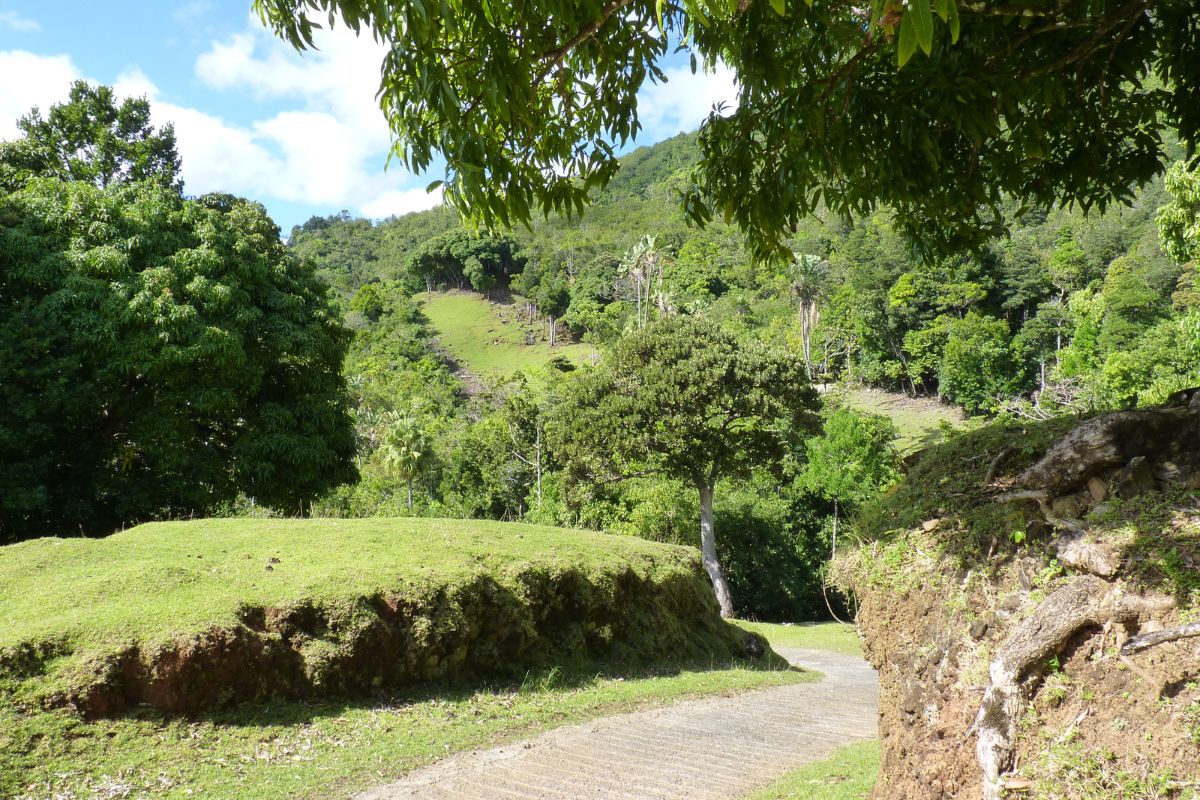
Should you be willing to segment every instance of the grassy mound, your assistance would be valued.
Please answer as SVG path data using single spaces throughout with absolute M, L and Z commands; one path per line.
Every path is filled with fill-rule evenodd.
M 721 621 L 695 551 L 637 539 L 522 525 L 473 521 L 373 520 L 213 520 L 145 525 L 101 540 L 43 539 L 0 548 L 0 690 L 13 702 L 76 707 L 90 717 L 117 714 L 131 704 L 146 704 L 168 712 L 193 713 L 247 700 L 330 696 L 429 681 L 460 681 L 517 675 L 546 665 L 598 659 L 639 664 L 663 657 L 727 658 L 742 651 L 745 635 Z
M 520 313 L 522 307 L 514 303 L 493 303 L 479 294 L 464 292 L 435 292 L 416 295 L 439 343 L 460 366 L 478 376 L 497 377 L 542 366 L 554 358 L 562 357 L 578 365 L 590 363 L 590 346 L 578 344 L 558 344 L 552 348 L 543 338 L 543 324 L 527 325 Z M 533 344 L 527 344 L 527 335 L 533 338 Z

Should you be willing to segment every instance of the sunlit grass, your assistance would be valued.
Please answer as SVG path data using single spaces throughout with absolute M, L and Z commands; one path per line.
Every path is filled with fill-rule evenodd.
M 539 322 L 531 326 L 524 322 L 518 305 L 494 303 L 477 293 L 455 291 L 427 293 L 416 295 L 440 346 L 463 368 L 478 376 L 495 377 L 536 368 L 557 357 L 562 357 L 578 365 L 590 363 L 591 346 L 580 344 L 558 344 L 551 348 L 542 338 L 543 325 Z M 535 338 L 534 344 L 526 344 L 527 333 Z
M 744 800 L 865 800 L 877 781 L 879 769 L 879 746 L 877 741 L 867 741 L 843 747 L 826 759 L 806 765 L 787 774 L 768 787 L 751 794 Z

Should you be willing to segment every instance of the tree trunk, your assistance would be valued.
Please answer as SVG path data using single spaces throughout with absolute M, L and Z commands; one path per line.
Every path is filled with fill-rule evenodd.
M 710 484 L 699 486 L 701 517 L 700 525 L 702 562 L 711 580 L 723 618 L 733 617 L 733 607 L 731 593 L 720 565 L 716 550 L 712 505 L 714 487 Z
M 642 326 L 642 282 L 640 276 L 637 276 L 636 281 L 636 320 L 638 329 L 640 330 Z
M 536 497 L 539 513 L 542 506 L 542 443 L 541 445 L 542 431 L 540 424 L 536 429 L 536 451 Z
M 552 348 L 556 343 L 556 318 L 551 314 L 549 318 L 550 334 L 550 338 L 549 343 Z
M 837 539 L 839 518 L 839 506 L 837 498 L 834 498 L 833 505 L 834 512 L 833 517 L 832 537 L 831 546 L 831 564 L 836 558 Z

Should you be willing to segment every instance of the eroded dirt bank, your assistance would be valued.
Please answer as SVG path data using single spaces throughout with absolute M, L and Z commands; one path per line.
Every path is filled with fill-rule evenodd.
M 926 453 L 898 490 L 868 510 L 859 523 L 860 544 L 838 557 L 836 578 L 858 596 L 867 657 L 880 670 L 882 770 L 876 800 L 1040 798 L 1200 798 L 1200 568 L 1200 400 L 1184 394 L 1174 407 L 977 431 Z

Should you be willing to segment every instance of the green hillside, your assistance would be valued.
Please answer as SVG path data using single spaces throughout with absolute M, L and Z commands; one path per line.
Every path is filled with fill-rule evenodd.
M 446 354 L 460 367 L 477 376 L 497 377 L 542 366 L 556 358 L 563 358 L 578 366 L 590 362 L 592 348 L 585 344 L 560 343 L 551 348 L 546 338 L 545 326 L 539 323 L 531 325 L 522 317 L 518 304 L 493 302 L 476 293 L 457 291 L 420 293 L 414 297 L 428 321 L 430 331 Z

